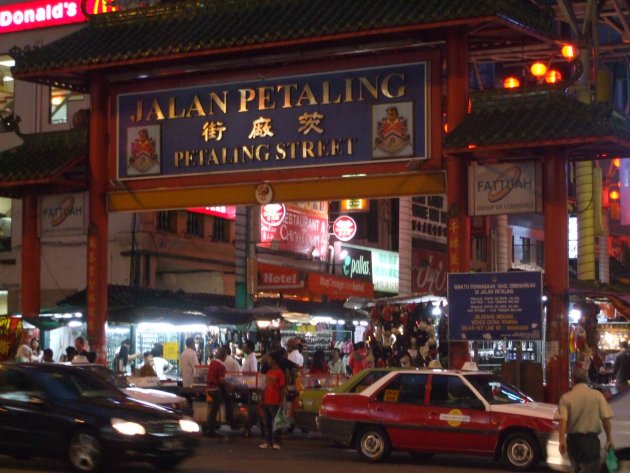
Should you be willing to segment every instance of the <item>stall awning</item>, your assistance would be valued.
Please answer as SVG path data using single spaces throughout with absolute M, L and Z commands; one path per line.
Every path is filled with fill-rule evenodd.
M 322 315 L 349 320 L 360 318 L 361 313 L 352 309 L 344 308 L 342 303 L 323 303 L 284 299 L 259 299 L 253 308 L 245 309 L 235 309 L 235 296 L 204 293 L 189 293 L 182 291 L 175 291 L 114 285 L 109 285 L 108 290 L 108 321 L 118 323 L 160 322 L 178 324 L 243 325 L 260 320 L 270 320 L 279 319 L 286 311 L 314 315 Z M 82 290 L 60 301 L 57 309 L 72 307 L 85 313 L 86 291 Z

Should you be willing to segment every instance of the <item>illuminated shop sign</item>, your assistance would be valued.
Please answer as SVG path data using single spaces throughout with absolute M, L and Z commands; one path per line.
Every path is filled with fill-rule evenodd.
M 333 226 L 332 230 L 334 235 L 338 240 L 343 241 L 348 241 L 352 239 L 355 235 L 357 231 L 357 224 L 355 220 L 348 216 L 340 216 L 333 222 Z
M 118 135 L 117 140 L 118 172 L 120 179 L 249 171 L 331 165 L 343 165 L 382 161 L 427 159 L 427 63 L 418 63 L 329 73 L 275 78 L 245 82 L 220 84 L 136 93 L 124 93 L 117 96 Z
M 326 259 L 328 247 L 328 219 L 327 215 L 298 204 L 269 204 L 260 207 L 260 247 L 269 248 L 275 251 L 282 251 L 304 255 L 314 258 Z
M 87 17 L 81 12 L 81 0 L 67 1 L 42 0 L 38 1 L 5 5 L 0 5 L 0 34 L 19 31 L 57 26 L 88 21 Z M 107 5 L 105 0 L 86 0 L 86 11 L 91 14 L 97 14 L 115 10 L 115 8 Z
M 391 293 L 398 293 L 399 289 L 399 254 L 395 252 L 337 242 L 335 245 L 335 253 L 337 256 L 335 267 L 335 274 L 340 275 L 354 279 L 366 280 L 372 282 L 375 291 Z
M 236 206 L 211 206 L 207 207 L 201 207 L 189 208 L 185 210 L 195 213 L 199 213 L 216 217 L 232 220 L 236 219 Z
M 366 199 L 346 199 L 341 201 L 341 212 L 364 212 L 369 210 L 369 201 Z

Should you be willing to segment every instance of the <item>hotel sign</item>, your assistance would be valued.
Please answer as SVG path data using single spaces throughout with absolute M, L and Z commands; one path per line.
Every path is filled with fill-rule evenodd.
M 120 179 L 226 173 L 318 166 L 359 164 L 372 162 L 428 158 L 428 63 L 421 62 L 376 68 L 256 80 L 249 82 L 211 84 L 193 87 L 137 93 L 125 93 L 117 95 L 117 155 L 118 175 Z

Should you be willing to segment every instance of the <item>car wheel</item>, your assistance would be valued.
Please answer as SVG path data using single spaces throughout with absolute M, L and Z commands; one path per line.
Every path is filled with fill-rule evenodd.
M 67 457 L 71 467 L 74 471 L 86 473 L 98 471 L 101 466 L 102 460 L 102 448 L 100 442 L 94 433 L 87 431 L 81 431 L 74 434 L 71 438 L 68 447 Z
M 391 454 L 391 445 L 388 437 L 385 431 L 378 427 L 366 427 L 359 433 L 357 448 L 358 452 L 363 459 L 370 462 L 378 462 L 386 459 Z
M 515 471 L 525 471 L 537 465 L 540 460 L 540 453 L 535 439 L 531 434 L 524 432 L 518 432 L 509 435 L 503 442 L 502 454 L 502 459 L 506 466 Z
M 162 458 L 157 458 L 152 461 L 153 466 L 161 470 L 169 470 L 174 469 L 183 461 L 183 457 L 164 457 Z

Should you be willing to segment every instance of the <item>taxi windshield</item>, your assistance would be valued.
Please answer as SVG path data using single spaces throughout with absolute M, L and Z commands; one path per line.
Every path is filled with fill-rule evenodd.
M 487 375 L 465 375 L 466 380 L 483 396 L 485 400 L 491 404 L 517 404 L 529 402 L 533 402 L 533 399 L 528 396 L 516 387 L 506 382 L 500 376 L 489 374 Z

